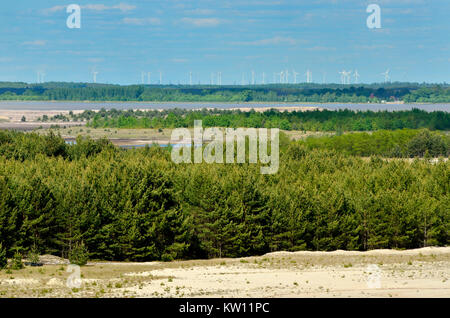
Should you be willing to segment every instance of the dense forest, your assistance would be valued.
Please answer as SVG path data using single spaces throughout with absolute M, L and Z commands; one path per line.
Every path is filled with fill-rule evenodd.
M 56 100 L 63 101 L 67 100 L 78 101 L 126 101 L 181 102 L 281 102 L 348 103 L 379 103 L 385 101 L 402 101 L 408 103 L 450 103 L 450 88 L 447 84 L 437 85 L 410 83 L 360 84 L 349 85 L 327 84 L 282 84 L 227 86 L 201 85 L 130 85 L 126 86 L 103 84 L 73 83 L 55 83 L 35 84 L 2 82 L 0 86 L 0 100 Z
M 51 119 L 45 118 L 45 120 L 87 120 L 90 127 L 97 128 L 167 128 L 192 127 L 195 120 L 202 120 L 203 127 L 230 127 L 279 128 L 285 130 L 325 131 L 371 131 L 383 129 L 400 129 L 407 128 L 411 129 L 426 128 L 434 130 L 450 130 L 450 113 L 441 111 L 429 112 L 416 109 L 409 111 L 381 111 L 377 112 L 369 111 L 357 111 L 347 110 L 331 111 L 327 110 L 284 112 L 278 111 L 274 109 L 263 112 L 257 112 L 253 110 L 249 112 L 244 112 L 237 110 L 223 110 L 213 109 L 193 110 L 177 109 L 160 111 L 152 110 L 147 111 L 135 110 L 107 110 L 103 109 L 98 112 L 86 111 L 78 115 L 70 114 L 70 116 L 59 115 Z
M 450 154 L 450 135 L 447 133 L 431 132 L 428 130 L 415 130 L 406 129 L 393 131 L 387 130 L 382 130 L 371 133 L 352 133 L 341 135 L 317 137 L 310 137 L 300 142 L 308 149 L 321 149 L 334 150 L 343 153 L 358 156 L 370 156 L 377 155 L 385 157 L 407 158 L 422 157 L 436 157 L 443 156 L 448 157 Z
M 11 257 L 16 249 L 24 253 L 36 246 L 40 253 L 66 255 L 75 244 L 84 243 L 91 259 L 141 261 L 246 256 L 281 250 L 364 250 L 380 248 L 415 248 L 424 246 L 448 244 L 450 225 L 449 162 L 441 161 L 434 163 L 421 159 L 410 162 L 402 160 L 384 160 L 376 156 L 366 159 L 327 149 L 308 149 L 308 145 L 280 138 L 280 169 L 276 175 L 261 175 L 257 164 L 174 164 L 170 158 L 170 150 L 158 147 L 130 150 L 117 149 L 106 140 L 95 141 L 78 137 L 76 145 L 67 145 L 61 137 L 53 134 L 46 136 L 0 131 L 0 241 Z

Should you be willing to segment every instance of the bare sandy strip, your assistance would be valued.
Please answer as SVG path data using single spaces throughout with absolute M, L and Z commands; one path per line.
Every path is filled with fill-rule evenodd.
M 49 117 L 62 114 L 64 115 L 68 115 L 70 111 L 66 110 L 60 110 L 62 111 L 54 110 L 25 110 L 0 110 L 0 117 L 6 119 L 7 119 L 11 122 L 21 122 L 22 116 L 25 116 L 27 121 L 36 121 L 40 117 L 46 115 Z M 76 114 L 82 113 L 84 111 L 78 110 L 74 110 L 73 113 Z
M 74 289 L 66 285 L 67 278 L 66 265 L 46 265 L 41 268 L 28 268 L 10 273 L 0 272 L 0 294 L 9 297 L 445 297 L 450 298 L 450 247 L 442 247 L 401 251 L 391 250 L 377 250 L 366 252 L 343 251 L 325 252 L 277 252 L 255 257 L 232 259 L 195 260 L 190 261 L 133 263 L 127 262 L 92 262 L 81 268 L 82 280 L 82 287 Z M 374 286 L 374 277 L 379 279 Z
M 26 117 L 27 121 L 36 121 L 40 117 L 46 115 L 49 117 L 62 114 L 63 115 L 68 115 L 70 111 L 68 110 L 0 110 L 0 120 L 8 120 L 11 122 L 21 122 L 22 116 Z M 310 106 L 271 106 L 269 107 L 244 107 L 224 109 L 222 110 L 239 110 L 245 112 L 249 111 L 254 110 L 258 112 L 263 112 L 271 109 L 275 109 L 279 111 L 285 111 L 289 112 L 296 111 L 304 111 L 323 110 L 323 108 L 316 107 Z M 79 114 L 84 112 L 84 110 L 73 110 L 72 112 L 75 114 Z M 151 109 L 134 109 L 136 110 L 147 111 Z M 166 109 L 157 109 L 157 111 L 162 111 Z M 215 108 L 206 108 L 212 110 Z M 91 110 L 97 112 L 100 110 Z M 202 110 L 200 109 L 192 109 L 195 110 Z
M 171 277 L 152 280 L 142 286 L 125 289 L 129 293 L 139 297 L 151 297 L 157 295 L 168 297 L 450 297 L 449 267 L 450 248 L 425 248 L 416 250 L 401 251 L 389 250 L 377 250 L 366 252 L 337 251 L 333 252 L 279 252 L 267 254 L 256 261 L 245 261 L 231 265 L 220 264 L 215 266 L 194 266 L 190 268 L 168 268 L 142 272 L 129 272 L 125 276 L 156 277 Z M 395 256 L 418 258 L 437 255 L 444 256 L 445 261 L 428 262 L 417 260 L 411 260 L 406 263 L 372 264 L 368 257 L 382 258 Z M 377 269 L 380 285 L 373 286 L 373 269 Z M 300 264 L 302 259 L 311 257 L 311 265 Z M 332 264 L 333 257 L 338 262 L 345 261 L 340 264 Z M 270 264 L 266 267 L 264 259 Z M 358 263 L 352 265 L 349 261 Z M 345 263 L 346 258 L 349 263 Z

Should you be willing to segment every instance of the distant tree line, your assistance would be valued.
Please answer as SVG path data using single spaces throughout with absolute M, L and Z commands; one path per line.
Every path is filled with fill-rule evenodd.
M 282 250 L 364 250 L 382 248 L 415 248 L 432 245 L 448 245 L 450 225 L 449 162 L 430 163 L 426 160 L 416 160 L 411 163 L 401 160 L 386 161 L 376 157 L 366 160 L 333 150 L 309 148 L 303 144 L 282 139 L 279 172 L 274 175 L 261 175 L 258 164 L 176 164 L 171 161 L 169 150 L 157 147 L 149 147 L 137 150 L 123 150 L 113 147 L 109 142 L 78 138 L 76 145 L 66 145 L 63 139 L 53 134 L 46 136 L 0 131 L 0 242 L 10 258 L 16 250 L 25 253 L 35 246 L 39 252 L 65 256 L 76 246 L 85 245 L 91 259 L 140 261 L 247 256 Z
M 197 85 L 193 86 L 179 85 L 131 85 L 127 86 L 98 84 L 74 83 L 56 83 L 36 84 L 14 83 L 0 83 L 0 100 L 73 100 L 82 101 L 86 100 L 95 101 L 145 101 L 164 102 L 168 101 L 191 102 L 284 102 L 345 103 L 379 103 L 383 101 L 402 101 L 410 103 L 418 102 L 423 103 L 450 103 L 450 87 L 446 85 L 423 85 L 408 83 L 378 84 L 370 85 L 302 84 L 231 86 Z

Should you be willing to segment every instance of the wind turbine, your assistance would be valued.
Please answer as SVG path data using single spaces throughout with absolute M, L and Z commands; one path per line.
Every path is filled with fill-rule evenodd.
M 253 69 L 251 72 L 252 76 L 252 80 L 251 84 L 254 85 L 255 85 L 255 73 Z
M 359 75 L 358 70 L 355 70 L 354 74 L 355 82 L 356 83 L 358 83 L 359 82 L 360 74 Z
M 344 71 L 344 73 L 346 80 L 346 84 L 350 84 L 351 82 L 351 75 L 352 71 L 351 70 L 349 71 Z
M 341 84 L 350 84 L 350 79 L 351 71 L 346 71 L 344 70 L 338 73 L 341 74 Z
M 97 81 L 97 75 L 100 73 L 98 71 L 94 71 L 92 72 L 93 76 L 93 83 L 96 83 Z
M 265 82 L 265 72 L 263 72 L 262 75 L 262 83 L 264 86 Z
M 147 72 L 148 82 L 149 86 L 151 83 L 151 72 Z
M 280 83 L 284 83 L 284 72 L 282 71 L 279 73 L 280 77 Z
M 306 75 L 307 79 L 307 83 L 311 83 L 312 81 L 312 72 L 308 69 L 305 75 Z
M 297 75 L 299 75 L 299 73 L 294 70 L 293 69 L 294 83 L 295 84 L 297 84 Z
M 286 73 L 286 83 L 289 83 L 289 72 L 287 69 L 285 75 Z
M 341 72 L 337 72 L 341 75 L 341 84 L 345 84 L 345 77 L 344 72 L 346 71 L 339 71 Z
M 383 76 L 384 76 L 385 80 L 385 84 L 386 83 L 390 80 L 390 76 L 389 75 L 390 69 L 387 69 L 386 72 L 380 74 Z
M 144 71 L 141 71 L 141 83 L 144 84 L 145 84 L 145 75 Z
M 44 79 L 46 74 L 44 72 L 38 71 L 37 72 L 37 83 L 44 83 Z
M 222 85 L 222 72 L 218 72 L 217 75 L 217 85 Z
M 159 80 L 159 84 L 162 85 L 162 73 L 163 72 L 159 71 L 160 79 Z

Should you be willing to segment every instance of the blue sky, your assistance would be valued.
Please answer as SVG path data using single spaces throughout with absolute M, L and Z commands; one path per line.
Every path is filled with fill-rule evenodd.
M 289 70 L 293 82 L 292 70 L 299 73 L 296 81 L 304 82 L 307 69 L 312 71 L 314 82 L 340 82 L 339 70 L 358 70 L 361 82 L 382 82 L 381 73 L 390 68 L 392 81 L 450 82 L 450 0 L 224 0 L 220 1 L 212 0 L 71 0 L 67 2 L 59 0 L 17 0 L 1 2 L 0 10 L 0 81 L 14 81 L 37 82 L 37 72 L 45 73 L 45 81 L 64 81 L 83 82 L 92 81 L 92 71 L 98 71 L 97 82 L 125 84 L 141 83 L 141 71 L 151 72 L 151 83 L 159 82 L 159 70 L 163 75 L 163 83 L 181 84 L 189 82 L 189 71 L 193 72 L 193 82 L 210 83 L 212 73 L 222 72 L 222 84 L 240 84 L 243 78 L 248 83 L 254 70 L 256 83 L 262 82 L 262 73 L 266 73 L 266 82 L 272 82 L 274 72 Z M 66 6 L 73 3 L 82 6 L 82 29 L 69 29 L 66 25 Z M 382 29 L 368 29 L 366 7 L 372 3 L 381 5 Z

